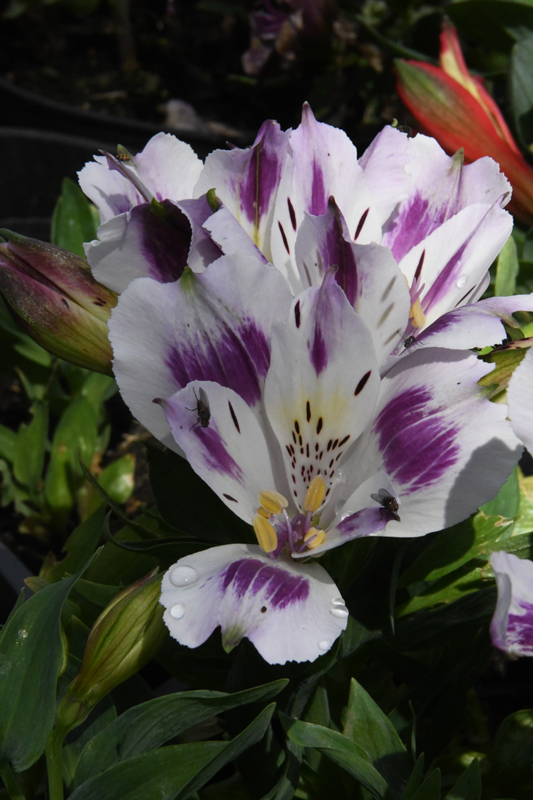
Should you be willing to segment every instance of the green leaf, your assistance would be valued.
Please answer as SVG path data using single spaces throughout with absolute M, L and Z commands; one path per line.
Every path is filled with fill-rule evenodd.
M 355 777 L 364 787 L 368 789 L 374 798 L 385 798 L 388 788 L 386 781 L 371 763 L 369 757 L 364 749 L 346 736 L 330 729 L 297 720 L 292 719 L 280 713 L 280 718 L 284 728 L 290 740 L 299 746 L 318 749 L 326 756 Z
M 386 715 L 358 682 L 352 678 L 350 688 L 348 704 L 345 710 L 344 728 L 343 733 L 363 748 L 374 766 L 387 782 L 394 797 L 400 797 L 402 789 L 412 771 L 412 761 L 394 727 Z
M 190 797 L 217 773 L 220 769 L 262 738 L 267 729 L 276 704 L 266 708 L 244 731 L 229 742 L 207 742 L 169 746 L 133 757 L 114 765 L 99 775 L 89 779 L 70 795 L 70 800 L 134 800 L 183 800 Z
M 90 741 L 82 752 L 74 780 L 75 787 L 124 760 L 140 755 L 156 748 L 190 728 L 215 715 L 244 704 L 268 700 L 275 696 L 287 685 L 288 681 L 283 679 L 266 685 L 232 694 L 208 691 L 190 691 L 157 698 L 128 710 Z
M 512 107 L 516 129 L 523 146 L 527 149 L 533 142 L 533 32 L 528 30 L 512 48 L 509 75 L 509 83 Z
M 533 3 L 529 0 L 456 0 L 446 6 L 446 12 L 464 34 L 498 51 L 509 51 L 515 40 L 522 35 L 524 28 L 533 28 Z M 482 19 L 484 24 L 479 24 Z
M 45 572 L 44 577 L 50 582 L 56 582 L 66 575 L 73 574 L 82 568 L 97 547 L 101 537 L 105 515 L 105 507 L 101 506 L 86 520 L 78 526 L 68 538 L 63 548 L 67 555 L 62 561 L 54 564 Z
M 510 237 L 500 252 L 497 260 L 496 271 L 495 292 L 496 296 L 509 296 L 516 293 L 516 280 L 519 270 L 519 264 L 516 245 L 513 237 Z
M 235 515 L 194 471 L 187 461 L 169 450 L 163 451 L 150 446 L 148 453 L 151 486 L 159 512 L 164 520 L 176 529 L 204 540 L 208 539 L 220 543 L 255 541 L 251 527 Z
M 524 476 L 520 469 L 518 471 L 519 501 L 518 516 L 513 529 L 513 534 L 521 534 L 533 531 L 533 476 Z
M 518 478 L 518 467 L 516 467 L 498 493 L 495 498 L 482 506 L 480 510 L 488 515 L 499 515 L 509 519 L 515 517 L 518 513 L 520 497 Z
M 8 759 L 16 771 L 28 769 L 43 752 L 53 725 L 55 712 L 56 685 L 64 657 L 60 628 L 61 611 L 67 596 L 79 577 L 79 573 L 73 577 L 47 587 L 26 601 L 12 616 L 2 632 L 0 645 L 0 759 Z
M 402 800 L 411 800 L 418 789 L 422 781 L 424 769 L 424 754 L 421 754 L 418 758 L 411 774 L 405 788 L 404 792 L 402 796 Z
M 440 800 L 441 796 L 441 774 L 439 768 L 430 774 L 415 793 L 412 800 Z
M 499 727 L 494 740 L 492 755 L 492 767 L 500 786 L 519 786 L 523 784 L 533 784 L 532 766 L 533 760 L 533 709 L 519 711 L 507 717 Z
M 68 178 L 64 178 L 61 193 L 54 210 L 52 220 L 51 238 L 52 244 L 57 245 L 80 256 L 85 257 L 83 243 L 96 239 L 97 226 L 91 209 L 91 205 L 77 184 Z
M 454 786 L 446 796 L 444 800 L 481 800 L 482 786 L 478 759 L 474 758 L 468 767 L 458 780 Z
M 14 461 L 16 449 L 17 434 L 15 432 L 3 425 L 0 425 L 0 457 L 11 463 Z
M 94 409 L 88 398 L 78 397 L 71 402 L 60 419 L 53 437 L 50 462 L 45 479 L 45 497 L 59 525 L 64 524 L 68 515 L 74 506 L 76 498 L 76 492 L 82 483 L 83 473 L 79 462 L 81 457 L 84 464 L 89 464 L 94 453 L 97 430 L 97 422 Z
M 36 490 L 38 484 L 42 477 L 48 429 L 48 409 L 45 403 L 39 401 L 34 403 L 31 408 L 33 418 L 28 425 L 21 425 L 17 437 L 13 465 L 13 470 L 16 480 L 32 492 Z

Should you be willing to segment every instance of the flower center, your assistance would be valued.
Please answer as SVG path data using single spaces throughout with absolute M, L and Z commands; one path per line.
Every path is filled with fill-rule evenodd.
M 318 521 L 317 513 L 323 504 L 326 492 L 326 485 L 323 477 L 319 474 L 309 484 L 301 510 L 291 519 L 287 511 L 288 500 L 277 491 L 260 491 L 259 496 L 259 506 L 253 521 L 253 527 L 260 547 L 274 558 L 283 550 L 289 553 L 295 552 L 300 553 L 307 549 L 313 549 L 323 542 L 325 534 L 323 530 L 316 528 L 313 523 Z

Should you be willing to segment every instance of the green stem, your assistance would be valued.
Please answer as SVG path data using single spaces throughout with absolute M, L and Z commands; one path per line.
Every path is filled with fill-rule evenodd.
M 25 797 L 17 781 L 15 774 L 7 762 L 2 762 L 0 765 L 0 775 L 11 799 L 12 800 L 25 800 Z
M 45 751 L 48 775 L 49 795 L 49 800 L 63 800 L 64 795 L 63 790 L 63 778 L 62 747 L 65 733 L 56 729 L 51 736 Z

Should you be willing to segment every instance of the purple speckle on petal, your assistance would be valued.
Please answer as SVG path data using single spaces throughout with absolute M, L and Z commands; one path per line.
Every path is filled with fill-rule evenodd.
M 509 614 L 505 639 L 505 646 L 512 651 L 519 649 L 525 654 L 533 655 L 533 605 L 524 601 L 519 601 L 519 605 L 526 613 L 518 615 L 514 614 Z
M 427 388 L 419 387 L 406 390 L 392 399 L 379 414 L 374 427 L 379 439 L 379 447 L 383 456 L 385 469 L 408 493 L 433 484 L 456 463 L 459 456 L 459 446 L 456 441 L 461 431 L 437 416 L 435 408 L 430 405 L 432 395 Z
M 291 574 L 281 567 L 266 565 L 258 559 L 242 559 L 229 565 L 222 576 L 221 589 L 226 592 L 231 586 L 238 596 L 242 596 L 248 591 L 253 597 L 262 594 L 268 600 L 272 607 L 282 609 L 293 603 L 305 602 L 309 594 L 309 582 L 307 578 Z
M 257 327 L 252 319 L 243 319 L 239 328 L 233 329 L 222 324 L 213 335 L 203 331 L 182 338 L 170 347 L 165 363 L 170 370 L 178 386 L 184 386 L 195 380 L 206 380 L 216 382 L 225 387 L 233 389 L 251 406 L 261 399 L 261 381 L 267 373 L 270 362 L 270 348 L 263 331 Z

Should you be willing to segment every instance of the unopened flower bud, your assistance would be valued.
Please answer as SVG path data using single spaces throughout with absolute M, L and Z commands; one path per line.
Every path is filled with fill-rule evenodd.
M 4 241 L 0 241 L 0 291 L 15 319 L 34 341 L 52 353 L 76 365 L 106 374 L 111 374 L 112 351 L 108 338 L 107 321 L 117 301 L 116 294 L 100 284 L 94 279 L 84 259 L 61 248 L 2 229 L 0 235 Z
M 104 610 L 94 624 L 87 641 L 80 672 L 70 685 L 58 709 L 58 725 L 65 733 L 83 722 L 95 705 L 116 686 L 136 673 L 153 658 L 166 636 L 166 629 L 162 620 L 163 610 L 159 602 L 161 587 L 161 577 L 156 575 L 154 571 L 119 594 Z

